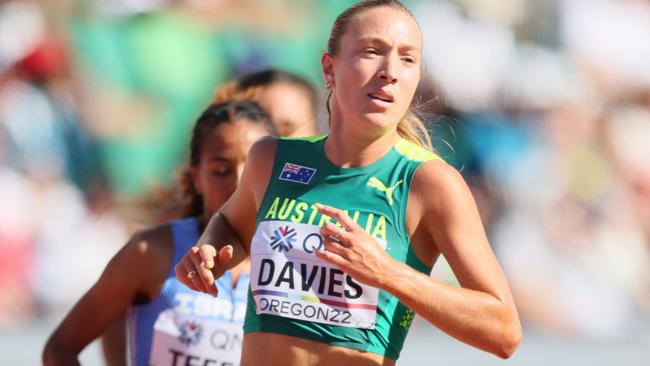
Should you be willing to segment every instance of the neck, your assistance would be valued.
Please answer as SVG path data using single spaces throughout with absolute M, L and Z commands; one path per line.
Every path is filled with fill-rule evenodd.
M 345 128 L 344 124 L 337 121 L 332 120 L 332 128 L 329 136 L 325 143 L 325 153 L 327 157 L 331 162 L 340 167 L 345 168 L 366 166 L 380 159 L 389 152 L 392 147 L 400 138 L 395 128 L 387 130 L 381 130 L 369 135 L 368 131 L 359 131 L 362 129 Z

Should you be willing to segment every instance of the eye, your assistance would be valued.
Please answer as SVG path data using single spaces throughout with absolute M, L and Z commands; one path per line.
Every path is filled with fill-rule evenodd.
M 378 55 L 380 54 L 378 50 L 374 48 L 366 48 L 362 51 L 366 54 L 371 55 Z
M 408 56 L 407 57 L 403 57 L 402 60 L 406 63 L 410 64 L 414 64 L 416 63 L 416 59 L 414 57 Z
M 215 176 L 223 176 L 228 174 L 229 172 L 229 171 L 228 167 L 222 166 L 224 167 L 219 167 L 211 170 L 211 174 Z

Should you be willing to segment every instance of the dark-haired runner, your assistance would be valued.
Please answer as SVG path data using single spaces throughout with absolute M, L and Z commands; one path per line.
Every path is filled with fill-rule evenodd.
M 206 109 L 199 118 L 194 128 L 190 149 L 190 162 L 183 180 L 184 196 L 184 218 L 137 233 L 112 259 L 95 285 L 83 296 L 50 337 L 44 350 L 43 361 L 45 365 L 79 365 L 77 355 L 91 342 L 128 311 L 128 318 L 131 364 L 135 366 L 155 365 L 218 364 L 238 365 L 241 350 L 242 324 L 244 318 L 248 280 L 248 262 L 243 262 L 226 273 L 216 283 L 222 294 L 219 299 L 187 289 L 175 279 L 173 266 L 196 242 L 206 223 L 228 198 L 237 186 L 249 148 L 260 137 L 271 134 L 273 130 L 269 115 L 255 102 L 243 100 L 229 101 L 240 97 L 230 89 L 226 94 L 233 94 Z M 124 356 L 112 355 L 112 362 L 119 362 Z

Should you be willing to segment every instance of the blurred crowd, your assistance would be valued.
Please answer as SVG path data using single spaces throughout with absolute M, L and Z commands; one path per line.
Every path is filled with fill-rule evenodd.
M 415 108 L 429 123 L 436 151 L 463 173 L 475 196 L 493 247 L 507 274 L 525 327 L 553 335 L 594 339 L 618 339 L 633 336 L 650 323 L 650 2 L 641 0 L 405 0 L 420 23 L 424 36 L 424 73 Z M 64 313 L 94 282 L 108 260 L 122 246 L 133 231 L 151 223 L 174 195 L 173 187 L 178 167 L 186 161 L 190 128 L 218 84 L 269 66 L 295 72 L 323 89 L 319 63 L 333 17 L 350 3 L 342 0 L 13 0 L 0 2 L 0 328 L 17 327 L 43 317 Z M 434 270 L 436 277 L 453 282 L 453 275 L 441 262 Z

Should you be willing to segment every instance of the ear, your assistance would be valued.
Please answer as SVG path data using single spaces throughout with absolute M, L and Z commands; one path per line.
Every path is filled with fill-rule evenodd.
M 198 194 L 202 194 L 202 188 L 199 175 L 199 171 L 198 167 L 194 166 L 190 166 L 189 169 L 190 175 L 191 173 L 192 182 L 194 189 Z
M 321 64 L 323 76 L 325 82 L 326 88 L 330 89 L 335 86 L 335 80 L 333 67 L 334 62 L 333 57 L 326 53 L 323 53 L 321 60 Z

